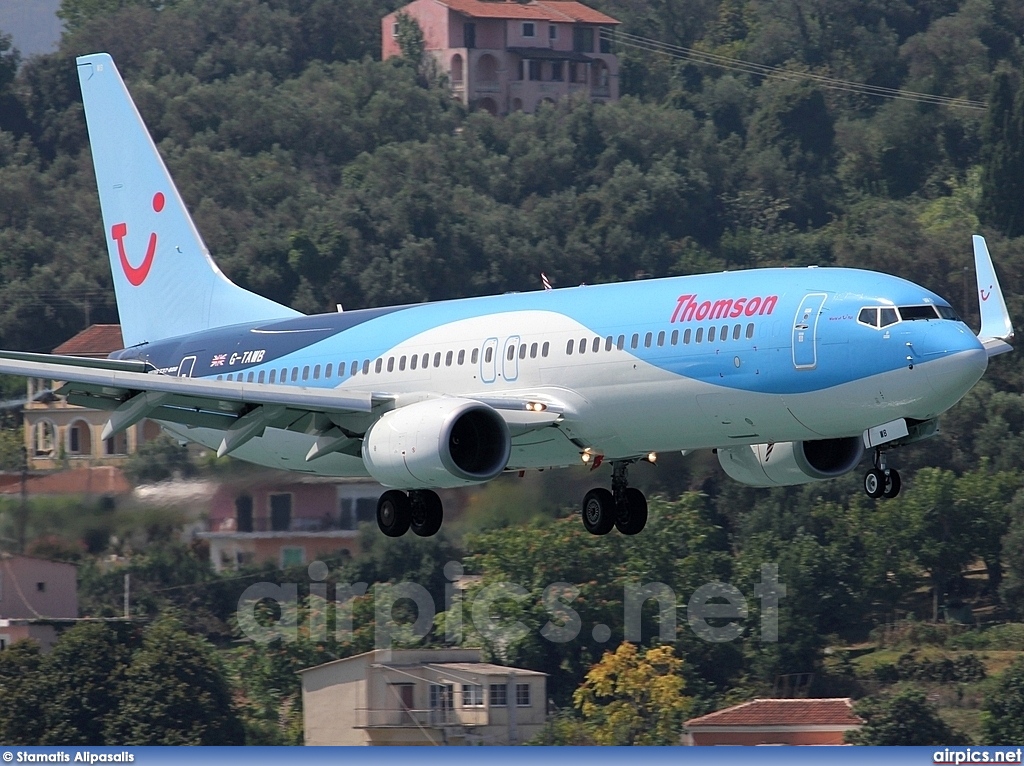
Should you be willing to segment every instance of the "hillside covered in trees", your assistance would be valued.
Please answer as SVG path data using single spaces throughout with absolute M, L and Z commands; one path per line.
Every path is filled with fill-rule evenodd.
M 558 286 L 764 266 L 843 265 L 892 272 L 934 289 L 976 324 L 970 234 L 986 234 L 1016 326 L 1024 328 L 1024 0 L 589 0 L 623 22 L 623 32 L 734 59 L 848 82 L 985 102 L 988 109 L 961 108 L 823 87 L 820 80 L 769 77 L 621 47 L 623 100 L 610 106 L 565 102 L 501 119 L 465 110 L 407 60 L 379 61 L 381 16 L 402 4 L 393 0 L 63 0 L 66 31 L 59 52 L 22 61 L 0 37 L 0 348 L 48 351 L 90 322 L 117 321 L 74 58 L 98 50 L 112 53 L 214 257 L 231 280 L 307 313 L 539 288 L 541 270 Z M 943 420 L 940 436 L 894 455 L 908 486 L 896 501 L 868 501 L 855 474 L 826 484 L 771 491 L 747 489 L 727 481 L 707 455 L 670 463 L 643 480 L 672 499 L 653 502 L 651 527 L 643 541 L 585 537 L 575 521 L 540 519 L 523 528 L 498 515 L 442 553 L 378 548 L 338 578 L 430 580 L 440 590 L 440 567 L 454 555 L 486 580 L 529 584 L 532 598 L 510 615 L 538 629 L 549 616 L 538 606 L 544 586 L 556 580 L 584 584 L 576 605 L 586 623 L 614 625 L 613 644 L 543 642 L 537 635 L 504 651 L 508 660 L 551 673 L 552 695 L 566 708 L 603 651 L 621 640 L 621 587 L 626 580 L 663 581 L 684 597 L 709 579 L 732 582 L 750 595 L 763 562 L 778 562 L 786 588 L 778 644 L 702 642 L 683 625 L 677 645 L 691 714 L 772 690 L 779 677 L 818 671 L 815 692 L 860 693 L 898 682 L 962 684 L 961 697 L 980 710 L 978 660 L 916 655 L 887 633 L 889 655 L 866 664 L 825 652 L 909 613 L 928 620 L 968 610 L 995 621 L 1024 618 L 1024 389 L 1021 352 L 994 359 L 984 381 Z M 286 689 L 297 666 L 354 652 L 353 646 L 305 646 L 243 660 L 274 665 L 267 688 Z M 950 635 L 950 652 L 1024 650 L 1020 636 L 1009 629 L 999 640 Z M 86 585 L 85 602 L 102 612 L 99 581 Z M 230 597 L 211 609 L 220 627 L 230 622 Z M 560 477 L 545 476 L 538 491 L 555 498 Z M 480 502 L 515 503 L 500 485 Z M 275 721 L 277 703 L 267 703 L 264 720 Z M 156 590 L 179 584 L 154 577 Z

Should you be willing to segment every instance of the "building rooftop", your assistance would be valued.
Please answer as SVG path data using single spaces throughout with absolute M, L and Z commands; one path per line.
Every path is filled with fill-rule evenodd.
M 132 489 L 121 470 L 115 466 L 93 466 L 36 475 L 28 475 L 25 480 L 25 490 L 27 495 L 119 495 L 128 493 Z M 0 474 L 0 495 L 16 495 L 22 492 L 22 478 L 19 472 Z
M 424 663 L 426 667 L 440 671 L 449 671 L 453 673 L 472 673 L 484 675 L 506 675 L 513 673 L 517 676 L 545 676 L 546 674 L 542 672 L 521 668 L 505 666 L 484 662 L 432 662 Z
M 609 25 L 618 25 L 619 21 L 575 0 L 532 0 L 526 4 L 515 0 L 436 0 L 452 10 L 473 18 L 519 19 L 569 23 L 576 22 Z
M 66 341 L 52 350 L 54 354 L 94 358 L 106 358 L 110 353 L 124 348 L 120 325 L 114 324 L 94 324 Z
M 865 722 L 853 713 L 851 698 L 812 698 L 808 699 L 757 699 L 686 721 L 686 727 L 743 726 L 859 726 Z

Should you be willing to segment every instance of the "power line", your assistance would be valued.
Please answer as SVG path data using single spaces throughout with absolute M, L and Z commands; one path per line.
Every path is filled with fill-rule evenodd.
M 809 81 L 826 88 L 864 95 L 975 110 L 984 110 L 988 108 L 985 102 L 967 99 L 948 97 L 843 80 L 822 75 L 762 64 L 667 43 L 623 32 L 612 33 L 602 29 L 602 38 L 621 46 L 664 55 L 694 63 L 708 65 L 742 73 L 793 81 Z

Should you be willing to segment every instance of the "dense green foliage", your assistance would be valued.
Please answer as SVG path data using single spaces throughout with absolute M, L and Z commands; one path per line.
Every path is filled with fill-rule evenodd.
M 984 723 L 986 741 L 1020 745 L 1024 743 L 1024 658 L 1018 658 L 999 680 L 998 684 L 986 701 L 985 706 L 986 715 Z
M 7 703 L 0 713 L 0 731 L 6 743 L 27 745 L 176 744 L 243 744 L 243 731 L 221 668 L 212 648 L 203 640 L 187 634 L 172 616 L 164 616 L 142 631 L 127 623 L 84 623 L 65 632 L 48 655 L 41 657 L 34 645 L 22 641 L 0 655 L 0 692 Z
M 915 689 L 903 689 L 886 698 L 865 700 L 855 707 L 855 712 L 867 721 L 862 729 L 848 732 L 846 739 L 850 744 L 884 746 L 915 746 L 971 744 L 964 735 L 949 727 L 938 715 L 934 707 L 928 703 L 923 693 Z

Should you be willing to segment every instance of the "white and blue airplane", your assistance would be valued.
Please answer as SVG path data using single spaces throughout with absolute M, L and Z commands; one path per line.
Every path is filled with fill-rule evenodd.
M 870 497 L 894 497 L 900 490 L 899 472 L 886 466 L 886 451 L 932 436 L 940 415 L 959 401 L 983 375 L 991 356 L 1010 350 L 1012 326 L 984 239 L 973 237 L 982 329 L 976 337 L 939 295 L 903 279 L 869 271 L 833 268 L 764 269 L 569 288 L 306 316 L 232 284 L 213 262 L 109 54 L 80 56 L 77 62 L 125 348 L 102 360 L 0 351 L 0 372 L 66 381 L 59 391 L 71 403 L 110 411 L 103 439 L 151 417 L 175 436 L 265 466 L 330 476 L 369 476 L 387 487 L 376 508 L 378 525 L 387 536 L 436 534 L 444 511 L 435 489 L 481 484 L 508 472 L 608 462 L 614 470 L 610 489 L 593 489 L 583 498 L 582 523 L 593 534 L 640 532 L 647 519 L 647 499 L 627 482 L 627 467 L 666 452 L 714 449 L 726 474 L 745 484 L 768 488 L 830 479 L 854 470 L 869 450 L 874 458 L 863 484 Z

